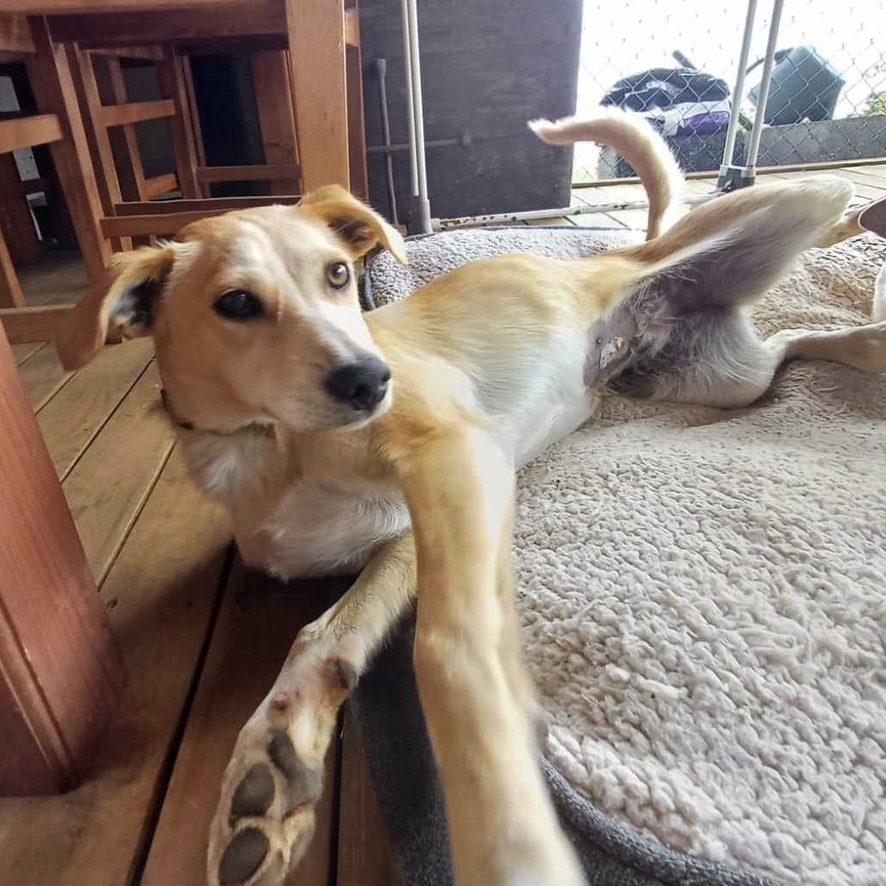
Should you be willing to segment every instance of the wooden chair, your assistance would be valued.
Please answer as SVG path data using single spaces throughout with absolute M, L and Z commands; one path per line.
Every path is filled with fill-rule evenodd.
M 55 172 L 74 226 L 87 273 L 92 277 L 101 274 L 111 254 L 110 244 L 100 228 L 102 210 L 96 181 L 89 160 L 85 133 L 75 102 L 70 70 L 66 57 L 52 45 L 45 22 L 39 19 L 32 21 L 30 28 L 21 17 L 1 16 L 0 21 L 0 50 L 4 61 L 19 59 L 25 62 L 37 110 L 37 114 L 0 121 L 0 152 L 7 153 L 20 148 L 49 145 Z M 46 338 L 65 309 L 56 307 L 27 309 L 6 243 L 0 237 L 0 319 L 11 342 Z
M 67 135 L 54 141 L 53 157 L 91 279 L 101 273 L 114 245 L 125 247 L 127 238 L 173 233 L 195 218 L 228 210 L 232 204 L 205 197 L 209 183 L 240 178 L 269 178 L 275 202 L 296 201 L 298 192 L 287 193 L 298 175 L 302 191 L 335 182 L 366 195 L 366 177 L 356 0 L 186 0 L 0 0 L 0 14 L 28 13 L 32 37 L 32 79 L 43 109 L 59 118 L 59 129 L 42 131 L 39 138 Z M 186 61 L 188 53 L 221 46 L 253 52 L 253 72 L 269 98 L 259 108 L 265 144 L 275 147 L 262 167 L 207 167 L 200 153 L 200 141 Z M 138 165 L 126 127 L 148 114 L 165 116 L 179 129 L 175 179 L 184 199 L 158 210 L 152 192 L 171 182 L 138 181 Z M 101 77 L 116 78 L 115 73 L 97 73 L 96 59 L 117 57 L 146 46 L 163 48 L 164 98 L 148 108 L 124 100 L 117 86 L 113 104 L 103 104 Z M 0 309 L 0 317 L 12 342 L 52 338 L 56 322 L 63 322 L 65 308 L 14 308 L 14 314 Z M 91 134 L 99 176 L 94 172 L 76 89 L 77 79 L 88 102 Z M 118 156 L 128 156 L 134 190 L 123 183 L 127 175 L 113 170 L 115 149 Z M 243 198 L 237 205 L 260 205 L 264 199 Z M 4 148 L 12 131 L 0 131 L 0 147 Z M 76 77 L 72 76 L 70 52 L 76 53 Z

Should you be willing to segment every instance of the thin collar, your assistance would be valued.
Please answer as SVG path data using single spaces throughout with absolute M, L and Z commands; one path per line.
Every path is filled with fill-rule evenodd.
M 163 407 L 171 422 L 180 429 L 188 431 L 198 431 L 202 433 L 222 437 L 232 437 L 247 433 L 256 433 L 263 436 L 270 436 L 274 426 L 266 423 L 252 422 L 231 431 L 221 431 L 213 429 L 206 429 L 198 427 L 192 422 L 179 419 L 170 408 L 165 388 L 160 388 L 160 394 Z

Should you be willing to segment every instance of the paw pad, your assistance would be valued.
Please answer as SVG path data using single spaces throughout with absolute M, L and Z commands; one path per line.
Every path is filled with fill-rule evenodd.
M 267 811 L 274 799 L 275 793 L 275 786 L 273 777 L 268 767 L 260 762 L 251 767 L 239 784 L 234 793 L 231 804 L 231 818 L 260 815 Z
M 269 848 L 269 841 L 266 835 L 260 830 L 256 828 L 246 828 L 235 835 L 225 850 L 219 866 L 219 882 L 224 886 L 234 886 L 242 883 L 252 876 L 259 868 L 264 860 Z

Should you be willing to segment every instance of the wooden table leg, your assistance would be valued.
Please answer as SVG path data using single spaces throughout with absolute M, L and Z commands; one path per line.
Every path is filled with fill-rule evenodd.
M 303 187 L 306 192 L 323 185 L 337 183 L 349 189 L 347 97 L 345 47 L 345 16 L 342 0 L 286 0 L 286 14 L 293 99 L 296 110 L 296 126 Z
M 23 390 L 6 336 L 0 327 L 0 749 L 0 795 L 33 795 L 65 791 L 84 777 L 122 684 L 122 670 L 103 609 L 59 482 Z

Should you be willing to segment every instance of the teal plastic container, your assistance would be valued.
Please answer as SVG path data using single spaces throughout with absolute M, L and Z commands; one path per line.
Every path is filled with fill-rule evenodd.
M 831 119 L 845 81 L 840 76 L 811 46 L 798 46 L 777 52 L 764 114 L 764 123 L 771 125 L 782 125 L 800 122 L 806 119 L 816 121 Z M 759 90 L 758 86 L 751 89 L 749 95 L 752 102 L 757 105 Z M 761 58 L 749 68 L 748 73 L 763 62 Z

